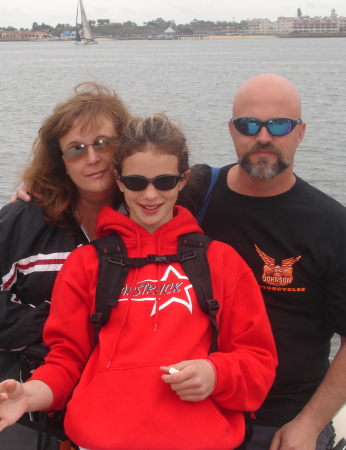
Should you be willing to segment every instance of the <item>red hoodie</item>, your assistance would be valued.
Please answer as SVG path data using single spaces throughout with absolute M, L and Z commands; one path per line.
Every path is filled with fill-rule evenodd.
M 273 338 L 261 294 L 251 270 L 242 259 L 230 246 L 213 240 L 207 250 L 215 299 L 220 302 L 218 321 L 220 329 L 218 352 L 208 355 L 217 371 L 217 382 L 213 394 L 201 402 L 182 401 L 169 385 L 162 381 L 159 367 L 175 364 L 187 360 L 207 358 L 212 335 L 209 318 L 201 309 L 192 287 L 179 263 L 150 264 L 130 271 L 117 306 L 112 312 L 109 321 L 101 330 L 98 343 L 87 362 L 93 339 L 93 331 L 89 318 L 93 312 L 99 265 L 95 249 L 89 245 L 76 249 L 68 258 L 59 274 L 54 288 L 50 315 L 44 331 L 45 342 L 51 349 L 44 366 L 35 371 L 33 378 L 41 380 L 50 386 L 54 394 L 53 409 L 63 408 L 76 382 L 80 380 L 67 407 L 65 426 L 67 435 L 80 446 L 91 450 L 176 449 L 231 449 L 239 445 L 244 437 L 244 421 L 242 411 L 254 411 L 261 405 L 273 381 L 277 362 Z M 100 213 L 98 221 L 98 236 L 104 236 L 115 231 L 124 239 L 130 257 L 140 257 L 149 254 L 172 254 L 177 252 L 178 237 L 188 232 L 202 232 L 192 215 L 183 207 L 175 207 L 174 218 L 151 234 L 129 218 L 106 206 Z

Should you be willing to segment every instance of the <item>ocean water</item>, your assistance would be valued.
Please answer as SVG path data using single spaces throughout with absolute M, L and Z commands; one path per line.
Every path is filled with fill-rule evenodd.
M 6 203 L 14 188 L 17 175 L 24 166 L 42 119 L 49 114 L 56 103 L 71 94 L 76 83 L 90 80 L 104 83 L 115 89 L 134 114 L 145 115 L 155 112 L 164 112 L 183 126 L 189 142 L 193 162 L 204 162 L 219 166 L 235 161 L 235 153 L 228 131 L 227 122 L 231 116 L 232 99 L 236 90 L 247 79 L 257 74 L 271 72 L 287 77 L 297 86 L 302 96 L 303 118 L 308 124 L 305 138 L 297 152 L 295 170 L 302 177 L 346 205 L 345 125 L 346 95 L 346 39 L 340 38 L 311 39 L 238 38 L 224 39 L 153 41 L 103 41 L 93 46 L 77 46 L 70 42 L 0 42 L 0 206 Z
M 235 154 L 226 124 L 231 116 L 232 99 L 236 91 L 245 80 L 260 73 L 274 73 L 287 77 L 298 87 L 302 97 L 303 112 L 302 117 L 308 124 L 306 135 L 297 152 L 294 171 L 304 179 L 346 205 L 345 124 L 346 112 L 346 38 L 301 39 L 257 38 L 224 39 L 153 41 L 103 41 L 93 46 L 77 46 L 70 42 L 0 42 L 0 207 L 7 203 L 15 187 L 43 118 L 49 114 L 56 103 L 72 93 L 74 86 L 83 81 L 98 81 L 114 88 L 134 114 L 145 115 L 162 111 L 182 125 L 188 139 L 193 163 L 202 161 L 218 167 L 236 161 Z

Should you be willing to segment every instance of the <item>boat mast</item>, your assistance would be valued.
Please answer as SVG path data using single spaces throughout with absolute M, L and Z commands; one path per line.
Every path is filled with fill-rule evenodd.
M 78 29 L 78 11 L 79 1 L 77 4 L 76 24 L 76 41 L 79 42 L 81 41 L 81 39 Z

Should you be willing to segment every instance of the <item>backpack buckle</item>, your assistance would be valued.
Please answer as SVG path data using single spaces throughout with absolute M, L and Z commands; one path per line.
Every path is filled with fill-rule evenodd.
M 146 258 L 148 262 L 152 263 L 163 262 L 168 262 L 166 256 L 167 255 L 160 255 L 149 254 Z
M 206 301 L 208 310 L 208 314 L 213 315 L 211 316 L 216 316 L 217 312 L 219 311 L 220 305 L 218 301 L 214 299 L 212 299 Z
M 90 320 L 94 327 L 95 326 L 99 325 L 98 326 L 102 325 L 102 320 L 103 314 L 101 313 L 96 313 L 96 312 L 91 315 Z
M 108 261 L 111 263 L 119 265 L 124 266 L 126 265 L 125 260 L 124 258 L 117 258 L 113 256 L 108 256 Z
M 194 258 L 197 256 L 195 250 L 194 250 L 190 252 L 186 252 L 181 254 L 181 258 L 180 261 L 182 261 Z

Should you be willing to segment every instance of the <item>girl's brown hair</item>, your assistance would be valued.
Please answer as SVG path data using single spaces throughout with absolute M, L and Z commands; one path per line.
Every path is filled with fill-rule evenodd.
M 179 128 L 169 120 L 167 116 L 160 113 L 144 118 L 133 118 L 124 131 L 120 140 L 116 154 L 114 155 L 115 163 L 115 168 L 121 176 L 124 160 L 138 152 L 144 152 L 148 150 L 159 153 L 173 155 L 177 157 L 178 161 L 178 169 L 180 174 L 189 170 L 189 152 L 185 136 Z M 196 213 L 196 205 L 193 200 L 197 185 L 189 176 L 187 185 L 179 192 L 177 203 L 187 208 Z
M 66 173 L 59 144 L 59 140 L 69 131 L 75 119 L 79 119 L 82 132 L 99 127 L 105 117 L 113 123 L 116 135 L 120 137 L 131 117 L 127 108 L 113 90 L 105 86 L 91 82 L 86 82 L 78 85 L 74 88 L 75 93 L 70 97 L 56 105 L 51 115 L 44 120 L 37 137 L 33 144 L 32 153 L 27 166 L 23 174 L 23 180 L 28 190 L 35 195 L 34 203 L 44 207 L 45 217 L 52 225 L 64 227 L 70 225 L 73 221 L 73 214 L 78 198 L 77 188 Z
M 117 152 L 114 157 L 115 161 L 115 167 L 119 175 L 121 175 L 124 160 L 138 152 L 143 152 L 149 150 L 162 154 L 167 154 L 176 156 L 178 160 L 178 169 L 180 174 L 190 169 L 188 159 L 189 153 L 184 134 L 177 126 L 170 121 L 166 115 L 158 113 L 148 117 L 142 118 L 133 118 L 125 129 L 120 139 Z

